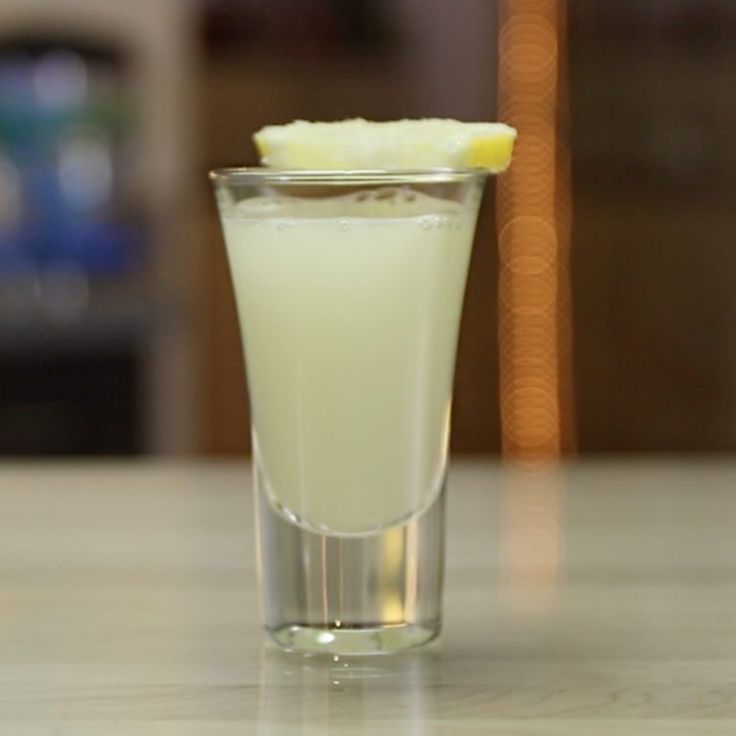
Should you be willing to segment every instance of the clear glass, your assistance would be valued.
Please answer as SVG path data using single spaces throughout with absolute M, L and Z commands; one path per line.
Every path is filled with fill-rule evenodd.
M 227 169 L 212 173 L 222 223 L 244 345 L 251 408 L 259 562 L 266 629 L 277 643 L 290 650 L 344 654 L 385 653 L 428 642 L 440 631 L 443 560 L 443 511 L 452 388 L 457 337 L 469 259 L 485 173 L 477 170 L 385 171 L 278 171 L 263 169 Z

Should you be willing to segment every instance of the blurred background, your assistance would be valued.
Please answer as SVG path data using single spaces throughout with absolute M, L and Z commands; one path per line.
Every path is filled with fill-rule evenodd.
M 458 355 L 453 441 L 456 452 L 544 456 L 558 453 L 709 452 L 736 450 L 736 181 L 735 3 L 730 0 L 352 0 L 3 0 L 0 4 L 0 455 L 130 455 L 165 453 L 240 454 L 248 450 L 248 420 L 237 324 L 218 224 L 205 172 L 214 166 L 256 163 L 249 135 L 263 124 L 305 119 L 435 117 L 505 120 L 521 130 L 516 164 L 487 194 L 474 250 Z

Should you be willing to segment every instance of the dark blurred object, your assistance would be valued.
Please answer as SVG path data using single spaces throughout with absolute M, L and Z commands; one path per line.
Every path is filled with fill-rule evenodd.
M 143 451 L 139 409 L 140 395 L 139 367 L 133 354 L 123 345 L 123 350 L 97 351 L 92 355 L 83 352 L 73 355 L 63 350 L 50 356 L 45 354 L 42 360 L 31 361 L 25 356 L 5 357 L 0 366 L 0 378 L 4 391 L 13 396 L 13 402 L 0 406 L 0 446 L 4 455 L 101 455 L 137 453 Z
M 716 190 L 720 181 L 732 181 L 736 156 L 732 133 L 736 112 L 734 108 L 733 65 L 736 54 L 733 39 L 736 32 L 736 5 L 726 0 L 685 0 L 645 3 L 629 0 L 616 3 L 589 3 L 581 0 L 571 2 L 571 71 L 576 118 L 572 121 L 576 171 L 600 187 L 636 190 L 645 188 L 656 196 L 677 195 L 688 199 L 705 189 Z
M 124 3 L 89 0 L 61 3 L 54 0 L 3 0 L 0 4 L 0 376 L 0 454 L 88 454 L 190 450 L 194 433 L 193 341 L 193 243 L 196 236 L 196 209 L 188 194 L 193 186 L 190 90 L 194 87 L 194 5 L 176 0 Z
M 111 50 L 71 39 L 17 38 L 0 46 L 0 332 L 1 344 L 0 454 L 90 454 L 135 452 L 142 444 L 136 417 L 141 383 L 138 366 L 139 335 L 130 329 L 132 321 L 116 332 L 98 299 L 90 300 L 100 287 L 95 284 L 130 279 L 133 271 L 143 265 L 143 232 L 125 199 L 122 183 L 126 177 L 124 154 L 130 127 L 123 59 Z M 92 329 L 103 318 L 102 332 Z
M 736 67 L 736 4 L 729 0 L 623 1 L 611 3 L 572 0 L 569 4 L 574 206 L 573 259 L 575 322 L 575 370 L 580 451 L 707 451 L 736 450 L 736 260 L 733 192 L 736 188 L 736 97 L 733 78 Z
M 204 38 L 208 51 L 221 53 L 233 48 L 240 54 L 246 53 L 293 57 L 333 56 L 347 53 L 354 54 L 366 51 L 373 53 L 386 47 L 395 37 L 384 0 L 268 0 L 208 0 L 205 4 Z

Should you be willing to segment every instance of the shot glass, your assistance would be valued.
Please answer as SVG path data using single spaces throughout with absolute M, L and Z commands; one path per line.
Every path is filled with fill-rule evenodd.
M 483 170 L 363 171 L 292 171 L 236 167 L 212 172 L 239 316 L 250 397 L 258 562 L 265 628 L 276 643 L 288 650 L 342 654 L 388 653 L 429 642 L 440 632 L 444 550 L 444 502 L 453 378 L 459 322 L 478 209 L 486 176 Z

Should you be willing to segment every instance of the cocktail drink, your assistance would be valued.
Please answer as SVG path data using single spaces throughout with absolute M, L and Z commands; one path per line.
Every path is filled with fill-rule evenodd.
M 370 653 L 392 651 L 427 641 L 439 632 L 443 549 L 443 492 L 446 472 L 453 373 L 461 308 L 477 213 L 487 171 L 477 168 L 411 171 L 257 169 L 221 169 L 214 177 L 244 346 L 250 397 L 261 576 L 266 627 L 277 642 L 290 649 L 336 653 Z

